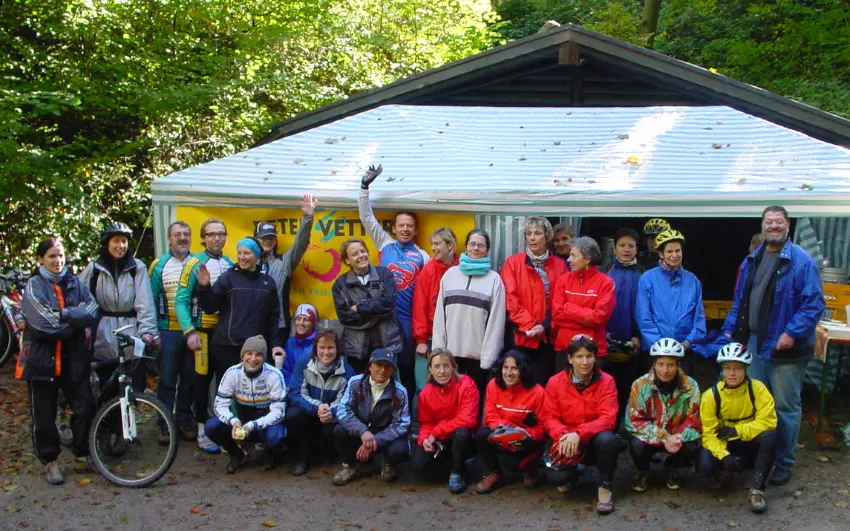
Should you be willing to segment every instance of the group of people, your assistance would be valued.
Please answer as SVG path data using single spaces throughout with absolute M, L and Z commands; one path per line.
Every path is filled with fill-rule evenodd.
M 359 465 L 381 453 L 381 478 L 393 480 L 397 464 L 409 459 L 416 474 L 448 473 L 451 492 L 463 492 L 471 469 L 482 471 L 475 490 L 483 495 L 499 487 L 515 471 L 529 488 L 540 483 L 541 471 L 565 493 L 571 490 L 587 465 L 599 467 L 598 512 L 613 511 L 612 481 L 621 447 L 629 447 L 636 467 L 634 491 L 646 491 L 652 454 L 664 452 L 668 488 L 679 488 L 679 468 L 693 464 L 718 484 L 724 474 L 750 466 L 756 469 L 749 501 L 754 512 L 765 511 L 765 484 L 789 482 L 800 425 L 802 374 L 813 351 L 815 327 L 825 304 L 815 261 L 788 239 L 790 222 L 784 207 L 767 207 L 762 214 L 764 242 L 751 251 L 741 266 L 732 309 L 722 329 L 728 343 L 718 352 L 719 382 L 703 394 L 682 365 L 707 334 L 700 281 L 682 266 L 685 236 L 657 217 L 645 224 L 646 249 L 639 251 L 642 237 L 628 227 L 615 232 L 613 264 L 601 271 L 601 251 L 596 241 L 536 215 L 525 219 L 525 252 L 508 257 L 498 273 L 490 258 L 490 235 L 478 228 L 467 233 L 462 250 L 453 230 L 444 227 L 431 234 L 431 256 L 416 245 L 416 213 L 398 212 L 389 235 L 373 215 L 368 190 L 382 169 L 371 167 L 363 177 L 359 203 L 361 221 L 381 255 L 372 266 L 366 241 L 350 237 L 339 252 L 348 269 L 332 284 L 338 330 L 320 329 L 317 309 L 305 300 L 290 319 L 289 281 L 309 242 L 316 202 L 308 193 L 301 204 L 302 220 L 292 248 L 279 254 L 275 225 L 263 222 L 238 242 L 236 263 L 221 253 L 229 234 L 222 219 L 207 219 L 199 229 L 205 251 L 190 255 L 191 228 L 179 220 L 168 227 L 169 251 L 146 269 L 129 248 L 130 227 L 116 223 L 103 230 L 101 255 L 77 278 L 67 272 L 61 241 L 49 237 L 37 247 L 38 268 L 25 294 L 24 313 L 30 323 L 18 375 L 29 381 L 33 404 L 34 444 L 51 483 L 62 483 L 55 423 L 56 395 L 61 387 L 72 408 L 76 456 L 84 458 L 93 401 L 88 385 L 89 351 L 99 360 L 118 357 L 111 330 L 131 323 L 144 342 L 160 349 L 158 398 L 175 413 L 181 435 L 208 453 L 229 452 L 228 473 L 236 473 L 245 462 L 244 440 L 263 443 L 266 469 L 277 467 L 285 447 L 291 457 L 293 475 L 305 474 L 311 460 L 341 458 L 342 464 L 333 484 L 346 485 L 358 475 Z M 218 388 L 214 404 L 207 403 L 211 384 Z M 170 435 L 163 425 L 160 441 L 167 445 Z

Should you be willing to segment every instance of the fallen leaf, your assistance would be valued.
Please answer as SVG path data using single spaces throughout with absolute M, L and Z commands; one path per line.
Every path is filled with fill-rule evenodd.
M 277 527 L 277 522 L 272 520 L 268 520 L 270 521 L 266 521 L 262 522 L 262 526 L 264 527 L 271 528 Z
M 7 507 L 9 508 L 6 508 L 6 512 L 12 514 L 17 512 L 17 509 L 11 507 Z
M 745 184 L 747 181 L 748 180 L 744 177 L 741 177 L 738 181 L 739 184 Z
M 522 161 L 528 160 L 524 157 L 522 157 L 517 160 Z
M 835 506 L 842 509 L 846 509 L 848 508 L 848 504 L 843 502 L 839 502 L 835 504 Z
M 92 483 L 92 479 L 88 478 L 86 478 L 78 481 L 77 484 L 80 486 L 84 486 L 88 485 Z
M 665 502 L 665 505 L 669 507 L 671 509 L 677 509 L 680 507 L 677 503 L 670 500 L 669 500 Z
M 390 176 L 389 175 L 386 179 L 387 182 L 391 182 L 395 180 L 397 178 Z
M 634 166 L 639 166 L 643 164 L 644 163 L 644 159 L 636 155 L 631 155 L 626 158 L 626 159 L 625 163 Z
M 837 493 L 844 496 L 850 496 L 850 491 L 849 491 L 845 489 L 840 489 L 842 490 L 838 490 Z
M 734 521 L 730 521 L 728 524 L 729 527 L 740 527 L 742 526 L 738 523 Z
M 717 143 L 713 143 L 711 146 L 712 148 L 718 150 L 716 149 L 720 149 L 723 147 L 722 144 Z
M 817 456 L 817 460 L 820 462 L 829 462 L 830 460 L 828 457 L 824 456 Z
M 557 141 L 553 142 L 553 145 L 561 145 L 561 142 L 560 141 Z
M 723 122 L 721 121 L 716 121 L 716 125 L 723 125 Z
M 302 158 L 297 158 L 292 161 L 296 164 L 302 164 L 306 161 Z
M 621 134 L 617 136 L 617 139 L 621 140 L 625 140 L 629 139 L 629 135 L 627 134 Z
M 797 498 L 801 497 L 803 493 L 799 490 L 796 490 L 793 494 L 794 497 Z
M 199 514 L 201 511 L 202 510 L 198 507 L 192 507 L 189 512 L 193 514 Z

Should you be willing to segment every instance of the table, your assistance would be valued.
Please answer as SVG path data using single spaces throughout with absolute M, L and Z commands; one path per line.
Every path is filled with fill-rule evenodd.
M 828 348 L 830 344 L 850 344 L 850 326 L 844 322 L 829 320 L 821 320 L 817 326 L 814 356 L 818 359 L 823 362 L 823 370 L 822 374 L 817 423 L 815 431 L 818 434 L 822 429 L 822 424 L 825 410 L 826 390 L 827 383 L 829 376 L 829 365 L 827 361 Z

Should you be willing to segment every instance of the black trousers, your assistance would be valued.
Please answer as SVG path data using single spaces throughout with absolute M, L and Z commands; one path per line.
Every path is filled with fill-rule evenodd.
M 29 381 L 28 385 L 31 404 L 30 408 L 33 423 L 32 432 L 33 445 L 37 456 L 44 465 L 56 460 L 61 452 L 60 438 L 56 425 L 58 391 L 61 389 L 71 409 L 71 418 L 70 427 L 74 437 L 73 450 L 76 457 L 88 456 L 88 437 L 90 427 L 95 411 L 91 385 L 88 378 L 77 381 L 73 381 L 63 373 L 52 381 Z
M 305 410 L 297 406 L 291 406 L 287 409 L 284 422 L 288 433 L 289 447 L 296 460 L 308 461 L 313 443 L 319 442 L 323 457 L 333 457 L 333 434 L 336 423 L 323 424 L 317 416 L 308 414 Z
M 619 443 L 613 432 L 606 430 L 596 435 L 589 441 L 583 465 L 596 465 L 599 471 L 600 486 L 609 489 L 616 469 L 619 452 Z M 563 485 L 577 481 L 579 476 L 577 466 L 565 466 L 558 469 L 551 468 L 546 471 L 549 481 L 556 485 Z
M 766 486 L 766 480 L 773 466 L 777 445 L 777 436 L 775 431 L 769 430 L 763 432 L 750 441 L 735 440 L 727 442 L 727 450 L 732 454 L 743 458 L 743 468 L 753 468 L 753 488 L 764 490 Z M 697 468 L 702 474 L 710 475 L 722 467 L 721 461 L 703 447 L 700 451 L 697 463 Z
M 630 452 L 635 464 L 636 469 L 640 471 L 649 471 L 652 456 L 660 452 L 666 451 L 663 445 L 650 445 L 634 436 L 630 442 Z M 688 466 L 693 463 L 699 452 L 700 448 L 699 442 L 692 441 L 683 444 L 680 450 L 674 454 L 670 454 L 665 461 L 665 467 L 672 468 L 680 468 Z
M 488 439 L 492 431 L 488 426 L 482 426 L 476 434 L 475 438 L 478 454 L 487 469 L 489 473 L 503 473 L 499 461 L 499 455 L 506 457 L 508 462 L 516 462 L 514 466 L 520 470 L 534 466 L 538 466 L 538 462 L 536 459 L 530 461 L 526 458 L 540 452 L 543 447 L 542 442 L 531 440 L 516 452 L 508 452 L 490 443 Z
M 439 460 L 449 460 L 451 464 L 451 474 L 463 474 L 465 460 L 474 453 L 474 443 L 471 429 L 465 428 L 458 428 L 451 438 L 443 443 L 444 449 L 440 451 L 436 458 Z M 417 445 L 413 451 L 412 462 L 412 467 L 415 474 L 422 475 L 431 467 L 435 459 L 435 453 L 429 453 L 421 446 Z
M 615 429 L 615 433 L 619 433 L 623 423 L 626 411 L 632 384 L 638 377 L 640 356 L 637 352 L 624 361 L 614 362 L 606 358 L 610 358 L 610 354 L 605 357 L 605 368 L 603 370 L 608 373 L 614 378 L 616 386 L 618 399 L 618 407 L 617 424 Z
M 337 451 L 342 457 L 344 464 L 354 465 L 358 462 L 356 456 L 357 451 L 362 444 L 359 436 L 351 434 L 341 425 L 337 424 L 334 429 L 333 434 L 334 444 Z M 383 455 L 384 459 L 393 465 L 397 465 L 409 459 L 410 453 L 410 447 L 406 436 L 387 443 L 379 444 L 377 452 Z
M 565 355 L 555 352 L 552 345 L 548 343 L 541 343 L 537 348 L 523 347 L 516 348 L 527 355 L 532 365 L 532 371 L 534 378 L 534 382 L 545 387 L 551 377 L 564 368 L 564 362 Z
M 240 356 L 241 346 L 213 345 L 210 341 L 208 357 L 208 370 L 206 375 L 195 374 L 196 379 L 194 388 L 195 398 L 194 402 L 195 408 L 195 417 L 197 422 L 204 423 L 209 417 L 209 390 L 214 378 L 216 390 L 224 373 L 230 367 L 239 363 L 241 358 Z M 212 336 L 211 330 L 208 335 Z
M 484 398 L 487 385 L 491 376 L 491 370 L 481 368 L 479 360 L 468 358 L 455 357 L 457 368 L 459 373 L 467 375 L 475 382 L 479 392 L 481 409 L 483 409 Z

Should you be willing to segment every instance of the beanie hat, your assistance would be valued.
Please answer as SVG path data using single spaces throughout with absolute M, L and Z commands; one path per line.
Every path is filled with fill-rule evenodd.
M 297 317 L 299 315 L 304 315 L 308 316 L 314 325 L 317 323 L 318 317 L 317 311 L 315 307 L 310 304 L 305 303 L 299 305 L 296 309 L 293 317 Z
M 267 344 L 265 339 L 262 335 L 258 335 L 249 338 L 245 341 L 241 349 L 240 356 L 250 351 L 258 352 L 262 354 L 264 358 L 267 356 Z

